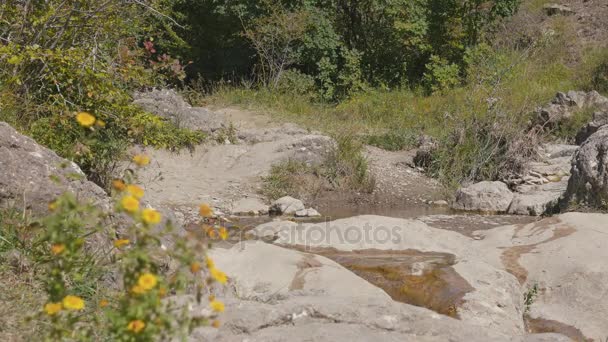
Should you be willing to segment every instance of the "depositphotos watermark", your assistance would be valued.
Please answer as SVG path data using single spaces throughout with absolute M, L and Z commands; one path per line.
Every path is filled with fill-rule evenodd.
M 341 245 L 354 245 L 362 247 L 385 244 L 400 244 L 404 238 L 405 228 L 398 226 L 372 225 L 369 223 L 358 224 L 352 225 L 336 224 L 328 219 L 327 221 L 316 223 L 309 223 L 285 221 L 274 223 L 264 224 L 255 228 L 255 235 L 259 238 L 272 238 L 278 243 L 282 243 L 292 245 L 298 245 L 308 247 L 317 247 Z

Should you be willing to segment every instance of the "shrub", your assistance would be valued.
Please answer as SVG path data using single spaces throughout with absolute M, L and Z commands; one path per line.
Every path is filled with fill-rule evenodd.
M 458 65 L 454 63 L 449 63 L 448 61 L 437 56 L 432 56 L 429 62 L 426 66 L 426 71 L 423 77 L 423 84 L 428 93 L 432 93 L 445 90 L 450 89 L 456 86 L 460 83 L 460 76 L 459 78 L 460 69 Z
M 592 85 L 594 89 L 600 92 L 608 93 L 608 62 L 602 62 L 596 69 L 593 76 Z

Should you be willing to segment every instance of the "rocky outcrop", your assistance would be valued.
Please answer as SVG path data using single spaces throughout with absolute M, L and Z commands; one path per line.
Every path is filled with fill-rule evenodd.
M 539 326 L 559 328 L 576 342 L 608 335 L 608 265 L 605 261 L 608 256 L 608 215 L 602 214 L 568 213 L 523 226 L 518 225 L 495 228 L 482 233 L 484 239 L 473 242 L 473 249 L 477 250 L 485 261 L 499 268 L 504 268 L 518 279 L 530 298 L 528 315 L 530 323 L 541 322 Z
M 603 126 L 586 140 L 577 152 L 572 161 L 572 175 L 569 181 L 567 195 L 568 201 L 575 201 L 582 204 L 598 208 L 604 208 L 608 207 L 608 126 Z
M 226 250 L 217 249 L 210 251 L 215 263 L 229 275 L 231 292 L 225 294 L 226 312 L 221 318 L 223 324 L 219 329 L 199 328 L 192 333 L 190 340 L 234 341 L 246 339 L 253 341 L 352 341 L 384 340 L 389 341 L 491 341 L 567 341 L 558 334 L 544 335 L 525 335 L 522 330 L 505 334 L 495 327 L 486 327 L 487 316 L 480 316 L 476 323 L 468 319 L 456 320 L 423 308 L 393 301 L 386 293 L 327 258 L 317 255 L 290 250 L 260 242 L 248 241 Z
M 269 213 L 276 215 L 293 215 L 297 212 L 306 209 L 302 201 L 294 198 L 290 196 L 285 196 L 278 199 L 272 203 L 269 209 Z
M 599 130 L 599 128 L 605 125 L 608 125 L 608 108 L 601 111 L 594 112 L 592 120 L 588 123 L 577 133 L 576 140 L 576 144 L 579 145 L 583 144 L 590 136 Z
M 582 91 L 568 91 L 567 93 L 559 92 L 549 105 L 539 109 L 539 123 L 544 126 L 554 126 L 565 120 L 570 119 L 575 112 L 582 109 L 599 108 L 606 108 L 608 105 L 608 99 L 595 91 L 586 92 Z
M 191 106 L 175 91 L 171 89 L 163 89 L 159 90 L 154 90 L 147 92 L 139 92 L 134 94 L 134 103 L 140 106 L 145 110 L 164 118 L 168 119 L 179 127 L 208 132 L 214 132 L 226 126 L 226 122 L 223 115 L 219 113 L 213 112 L 205 108 Z
M 505 183 L 496 181 L 494 182 L 484 181 L 459 189 L 456 194 L 454 202 L 452 205 L 453 209 L 462 210 L 488 212 L 506 212 L 513 199 L 513 194 L 509 189 Z
M 35 215 L 43 215 L 48 212 L 48 204 L 61 194 L 67 191 L 74 193 L 79 199 L 91 201 L 105 209 L 110 209 L 110 202 L 106 193 L 97 185 L 87 180 L 85 175 L 76 164 L 60 157 L 52 151 L 37 144 L 34 140 L 19 133 L 8 124 L 0 121 L 0 206 L 11 207 L 19 210 L 28 209 Z

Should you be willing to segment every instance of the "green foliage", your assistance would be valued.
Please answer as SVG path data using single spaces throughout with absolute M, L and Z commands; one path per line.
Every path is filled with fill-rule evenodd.
M 366 143 L 370 145 L 374 146 L 390 151 L 398 151 L 413 147 L 417 139 L 417 135 L 413 132 L 409 130 L 396 130 L 394 129 L 382 134 L 374 134 L 366 136 Z
M 599 92 L 608 93 L 608 61 L 607 61 L 600 64 L 596 69 L 593 77 L 592 84 L 593 88 Z
M 429 93 L 446 90 L 455 87 L 460 83 L 460 79 L 459 75 L 460 69 L 458 65 L 454 63 L 450 63 L 446 60 L 440 58 L 439 56 L 432 55 L 429 62 L 426 66 L 426 71 L 423 78 L 423 85 Z

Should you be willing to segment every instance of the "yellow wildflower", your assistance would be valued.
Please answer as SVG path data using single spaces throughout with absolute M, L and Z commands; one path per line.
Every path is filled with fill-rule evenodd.
M 213 216 L 213 211 L 209 205 L 207 204 L 202 204 L 201 206 L 200 204 L 199 212 L 201 216 L 205 217 L 209 217 Z
M 138 199 L 142 198 L 144 195 L 144 190 L 140 187 L 136 185 L 132 184 L 131 184 L 126 187 L 127 192 L 128 192 L 132 195 Z
M 161 297 L 164 297 L 166 295 L 167 289 L 163 287 L 160 287 L 158 291 L 158 295 Z
M 223 312 L 225 309 L 224 303 L 220 301 L 216 300 L 214 300 L 210 302 L 210 306 L 214 311 L 219 312 Z
M 112 181 L 112 185 L 115 190 L 119 191 L 123 191 L 126 189 L 126 185 L 124 181 L 120 179 L 115 179 Z
M 62 309 L 62 305 L 60 302 L 56 303 L 51 303 L 53 302 L 45 304 L 44 309 L 44 310 L 47 314 L 51 316 L 57 314 Z
M 106 123 L 102 120 L 101 119 L 97 119 L 96 124 L 97 126 L 101 127 L 105 127 Z
M 54 244 L 51 246 L 51 250 L 52 254 L 57 255 L 62 253 L 65 249 L 66 248 L 64 244 Z
M 212 239 L 215 239 L 216 237 L 216 231 L 214 229 L 210 228 L 208 228 L 207 231 L 208 236 Z
M 209 269 L 213 269 L 215 266 L 214 261 L 209 257 L 207 257 L 206 260 L 206 264 Z
M 149 164 L 150 160 L 151 159 L 147 156 L 142 154 L 138 154 L 133 157 L 133 161 L 139 166 L 145 166 Z
M 211 325 L 214 328 L 219 328 L 221 324 L 219 320 L 214 320 Z
M 145 328 L 146 324 L 141 320 L 134 320 L 130 322 L 129 322 L 127 326 L 127 329 L 135 333 L 139 333 L 140 332 Z
M 229 235 L 227 229 L 225 227 L 221 227 L 219 230 L 219 235 L 222 240 L 226 240 L 227 239 Z
M 153 274 L 149 273 L 145 273 L 140 276 L 138 280 L 138 284 L 142 289 L 146 291 L 151 289 L 155 287 L 157 284 L 157 277 Z
M 99 305 L 102 309 L 103 308 L 109 305 L 109 302 L 107 300 L 103 299 L 99 301 Z
M 121 201 L 121 204 L 123 208 L 127 211 L 132 213 L 137 211 L 139 208 L 139 201 L 134 196 L 128 195 L 124 197 L 123 197 Z
M 143 210 L 142 214 L 142 218 L 145 223 L 150 224 L 156 224 L 160 223 L 162 217 L 160 213 L 154 209 L 148 208 L 147 208 Z
M 116 248 L 120 248 L 124 246 L 129 244 L 130 242 L 130 240 L 128 239 L 119 239 L 114 241 L 114 245 Z
M 131 291 L 136 294 L 142 294 L 146 292 L 141 286 L 137 285 L 136 285 L 132 287 Z
M 224 284 L 227 282 L 227 278 L 226 274 L 219 270 L 215 268 L 210 268 L 210 274 L 213 279 L 218 282 Z
M 200 271 L 201 268 L 200 263 L 196 262 L 194 262 L 190 264 L 190 269 L 192 273 L 196 273 Z
M 64 308 L 71 310 L 80 310 L 84 309 L 85 305 L 84 301 L 79 297 L 77 296 L 69 295 L 65 297 L 64 298 L 62 302 Z
M 80 112 L 76 114 L 76 119 L 79 124 L 84 127 L 90 127 L 95 123 L 96 119 L 94 116 L 89 113 L 85 112 Z

